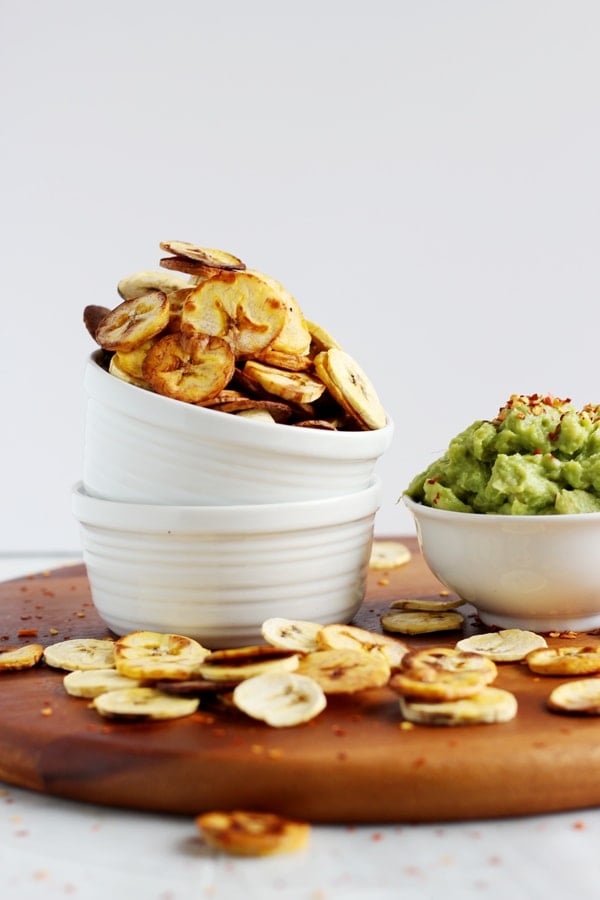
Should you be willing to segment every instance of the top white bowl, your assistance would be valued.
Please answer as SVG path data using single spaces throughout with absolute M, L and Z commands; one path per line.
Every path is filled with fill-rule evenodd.
M 86 413 L 82 484 L 89 495 L 124 502 L 190 505 L 230 505 L 302 501 L 334 497 L 363 490 L 371 483 L 377 460 L 390 445 L 394 428 L 390 420 L 384 429 L 369 431 L 333 432 L 251 420 L 171 399 L 129 384 L 106 372 L 99 363 L 99 352 L 93 353 L 86 367 L 84 384 L 88 397 Z
M 466 513 L 435 509 L 416 502 L 405 496 L 404 503 L 414 516 L 420 546 L 427 565 L 441 582 L 477 608 L 480 618 L 486 625 L 504 628 L 522 628 L 540 632 L 573 630 L 579 632 L 600 627 L 600 569 L 598 562 L 600 547 L 600 513 L 561 515 L 522 516 Z

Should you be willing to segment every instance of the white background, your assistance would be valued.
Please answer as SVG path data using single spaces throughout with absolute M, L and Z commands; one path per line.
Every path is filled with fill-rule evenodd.
M 582 403 L 598 400 L 600 181 L 600 5 L 594 0 L 456 0 L 303 1 L 263 0 L 222 2 L 133 0 L 0 1 L 1 385 L 2 391 L 0 552 L 75 550 L 80 540 L 70 507 L 70 489 L 81 473 L 84 400 L 81 376 L 92 345 L 80 319 L 85 304 L 115 305 L 118 278 L 138 269 L 157 268 L 160 239 L 183 239 L 232 251 L 284 283 L 310 318 L 323 324 L 368 371 L 397 427 L 393 445 L 379 466 L 386 492 L 375 530 L 383 534 L 412 532 L 407 512 L 395 502 L 408 480 L 446 447 L 449 438 L 476 417 L 491 417 L 511 392 L 550 392 Z

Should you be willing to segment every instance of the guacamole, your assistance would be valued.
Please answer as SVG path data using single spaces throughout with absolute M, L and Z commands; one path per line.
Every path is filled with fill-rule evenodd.
M 487 514 L 528 515 L 568 514 L 600 511 L 600 405 L 588 404 L 578 411 L 569 399 L 563 400 L 547 395 L 512 395 L 494 419 L 476 421 L 452 439 L 445 454 L 412 480 L 404 494 L 418 502 L 441 509 Z

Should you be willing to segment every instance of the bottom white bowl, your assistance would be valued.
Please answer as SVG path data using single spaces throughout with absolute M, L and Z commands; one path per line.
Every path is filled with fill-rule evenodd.
M 324 622 L 350 622 L 364 598 L 375 516 L 381 500 L 381 481 L 376 477 L 367 489 L 343 496 L 313 501 L 228 507 L 166 506 L 124 503 L 88 496 L 80 483 L 73 489 L 72 508 L 81 528 L 83 555 L 94 605 L 109 629 L 118 635 L 139 629 L 186 634 L 211 649 L 239 646 L 261 640 L 260 627 L 265 618 L 277 616 Z

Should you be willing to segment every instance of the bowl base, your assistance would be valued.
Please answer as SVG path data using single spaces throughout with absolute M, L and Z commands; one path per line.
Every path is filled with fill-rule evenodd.
M 562 632 L 566 631 L 579 632 L 585 632 L 600 628 L 600 612 L 596 614 L 582 617 L 515 617 L 490 613 L 477 607 L 477 612 L 481 621 L 487 626 L 505 629 L 521 629 L 546 634 L 550 632 Z

